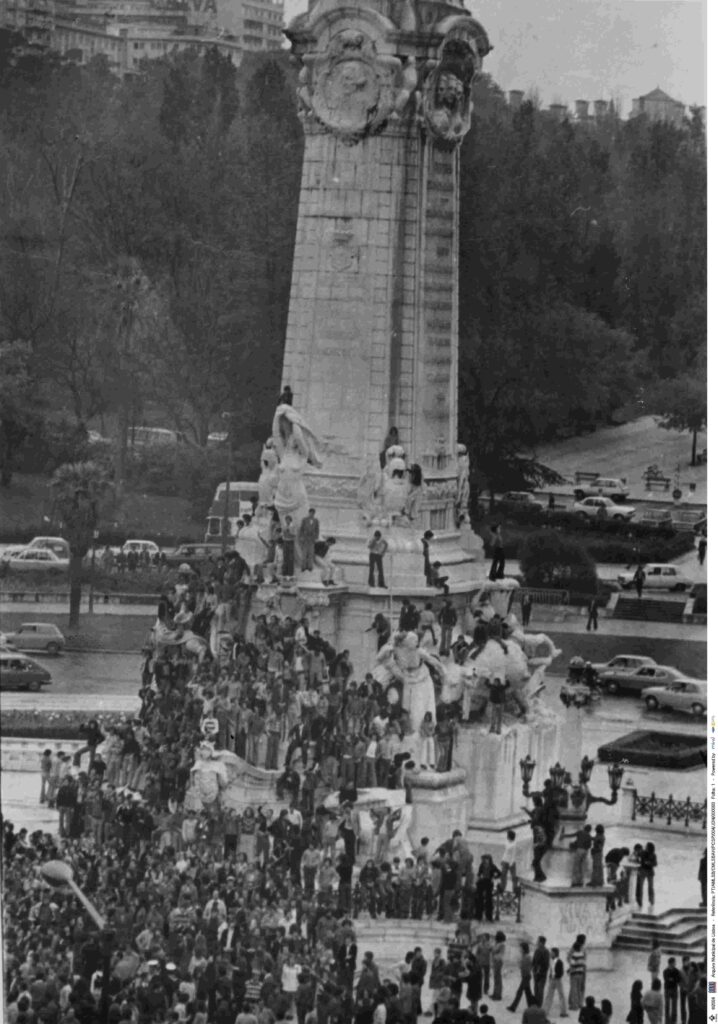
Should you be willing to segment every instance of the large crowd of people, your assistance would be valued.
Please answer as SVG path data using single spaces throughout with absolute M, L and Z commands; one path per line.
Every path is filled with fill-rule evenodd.
M 149 1024 L 264 1024 L 292 1020 L 307 1024 L 415 1024 L 421 1013 L 443 1024 L 465 1021 L 491 1022 L 487 1000 L 501 1005 L 508 943 L 500 921 L 501 905 L 516 888 L 516 836 L 509 831 L 499 864 L 487 853 L 475 859 L 460 831 L 434 849 L 428 838 L 399 856 L 392 841 L 400 819 L 390 806 L 372 810 L 374 826 L 369 844 L 358 822 L 357 789 L 378 786 L 410 792 L 401 742 L 407 724 L 400 705 L 369 675 L 357 682 L 349 651 L 336 651 L 307 621 L 271 614 L 256 617 L 250 641 L 231 634 L 243 600 L 241 568 L 230 555 L 210 580 L 184 573 L 162 593 L 153 643 L 145 650 L 137 715 L 102 728 L 92 720 L 83 729 L 85 747 L 73 756 L 45 751 L 40 763 L 40 800 L 58 810 L 58 834 L 33 833 L 3 821 L 3 859 L 6 1021 L 10 1024 L 93 1024 L 104 1020 Z M 585 994 L 586 952 L 580 935 L 565 957 L 569 988 L 566 1008 L 561 954 L 544 939 L 520 949 L 520 985 L 509 1011 L 526 998 L 526 1024 L 540 1024 L 556 1003 L 562 1014 L 577 1009 L 582 1024 L 608 1024 L 611 1011 Z M 274 773 L 279 810 L 261 805 L 232 809 L 197 785 L 195 757 L 202 746 L 234 755 Z M 396 966 L 380 969 L 371 952 L 357 956 L 357 924 L 375 917 L 441 920 L 453 937 L 447 951 L 411 948 Z M 684 963 L 678 983 L 684 1024 L 694 1024 L 705 1001 L 705 969 Z M 63 860 L 106 922 L 100 930 L 67 888 L 52 888 L 42 870 L 47 860 Z M 455 722 L 442 716 L 425 738 L 427 767 L 450 768 Z M 652 1024 L 648 993 L 639 1002 Z M 188 632 L 201 643 L 182 642 Z

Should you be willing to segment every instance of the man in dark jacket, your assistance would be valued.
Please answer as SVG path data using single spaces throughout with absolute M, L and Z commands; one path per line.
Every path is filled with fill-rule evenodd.
M 453 630 L 457 622 L 457 614 L 451 600 L 447 599 L 439 612 L 437 617 L 441 628 L 440 651 L 440 655 L 448 655 L 451 645 L 453 634 Z
M 550 964 L 550 956 L 549 951 L 546 945 L 546 938 L 543 936 L 538 936 L 537 945 L 533 955 L 532 964 L 532 972 L 534 984 L 534 996 L 538 1007 L 543 1004 L 545 986 L 548 977 Z

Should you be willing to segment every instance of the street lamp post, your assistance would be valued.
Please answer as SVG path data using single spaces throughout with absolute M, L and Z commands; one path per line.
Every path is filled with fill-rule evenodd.
M 99 911 L 75 882 L 71 866 L 62 860 L 53 860 L 41 865 L 41 873 L 44 879 L 51 885 L 57 887 L 66 886 L 71 890 L 100 931 L 102 939 L 102 981 L 100 1007 L 100 1024 L 107 1024 L 109 1015 L 109 991 L 112 945 L 114 934 L 112 930 L 108 928 L 106 921 Z
M 224 554 L 228 545 L 229 527 L 230 485 L 232 462 L 232 456 L 231 417 L 232 414 L 228 412 L 222 412 L 222 420 L 227 424 L 227 451 L 226 468 L 225 491 L 224 510 L 222 532 L 222 554 Z
M 94 608 L 94 591 L 95 575 L 96 553 L 96 543 L 99 536 L 99 530 L 95 529 L 93 533 L 91 557 L 90 578 L 90 583 L 88 601 L 88 610 L 89 614 L 93 614 Z

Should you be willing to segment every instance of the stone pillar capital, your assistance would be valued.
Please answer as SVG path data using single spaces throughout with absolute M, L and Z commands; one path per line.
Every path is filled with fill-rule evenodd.
M 452 146 L 460 142 L 471 124 L 471 85 L 490 46 L 484 29 L 462 9 L 439 4 L 432 20 L 414 10 L 413 5 L 387 2 L 345 4 L 345 0 L 321 0 L 293 21 L 286 33 L 292 43 L 292 51 L 301 63 L 298 88 L 299 112 L 308 131 L 318 126 L 352 145 L 368 135 L 381 133 L 393 124 L 409 121 L 419 125 L 435 140 Z M 440 19 L 435 16 L 448 10 L 452 12 Z

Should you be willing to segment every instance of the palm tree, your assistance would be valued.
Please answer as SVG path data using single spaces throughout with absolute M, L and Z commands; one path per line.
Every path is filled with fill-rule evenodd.
M 76 629 L 79 625 L 81 594 L 82 562 L 92 543 L 99 517 L 100 503 L 111 486 L 103 465 L 93 461 L 64 464 L 55 471 L 52 481 L 58 515 L 63 525 L 63 533 L 70 547 L 70 563 L 69 567 L 70 597 L 69 626 Z

